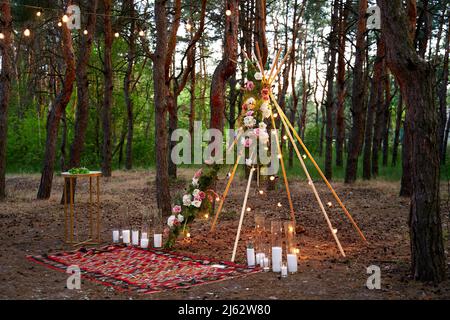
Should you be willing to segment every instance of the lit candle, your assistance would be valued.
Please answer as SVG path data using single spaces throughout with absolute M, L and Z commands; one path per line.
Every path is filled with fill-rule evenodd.
M 135 230 L 133 230 L 132 233 L 132 245 L 137 246 L 139 245 L 139 231 Z
M 247 248 L 247 258 L 248 266 L 251 267 L 255 267 L 255 252 L 254 248 Z
M 298 270 L 298 264 L 297 255 L 295 254 L 287 254 L 287 257 L 288 269 L 290 273 L 296 273 Z
M 286 265 L 282 265 L 281 268 L 281 277 L 286 278 L 288 275 L 288 267 Z
M 280 247 L 272 247 L 272 268 L 273 272 L 279 273 L 281 271 L 282 253 L 282 248 Z
M 122 230 L 122 236 L 124 245 L 125 244 L 130 244 L 130 230 Z
M 149 243 L 149 239 L 147 238 L 142 238 L 141 241 L 141 248 L 145 249 L 148 248 Z
M 113 241 L 114 243 L 118 243 L 120 238 L 120 234 L 119 230 L 113 230 Z
M 157 248 L 161 248 L 162 246 L 162 234 L 154 234 L 154 247 Z

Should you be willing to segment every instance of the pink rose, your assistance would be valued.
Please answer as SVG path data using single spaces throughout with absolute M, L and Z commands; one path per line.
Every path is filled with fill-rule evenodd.
M 198 197 L 202 200 L 203 200 L 207 197 L 206 196 L 205 192 L 201 191 L 198 195 Z
M 265 89 L 262 89 L 261 93 L 264 97 L 264 95 L 269 95 L 269 89 L 268 88 L 263 88 Z
M 255 85 L 252 81 L 248 81 L 245 86 L 245 88 L 247 91 L 251 91 L 254 90 L 255 86 Z
M 253 116 L 254 112 L 254 111 L 251 110 L 247 112 L 246 115 L 247 116 Z
M 260 130 L 261 129 L 257 128 L 253 130 L 255 131 L 254 132 L 255 136 L 257 136 L 257 138 L 260 134 Z
M 252 139 L 246 138 L 244 144 L 245 147 L 248 148 L 252 145 L 253 142 Z
M 172 212 L 175 213 L 181 213 L 182 210 L 181 206 L 177 205 L 173 207 Z

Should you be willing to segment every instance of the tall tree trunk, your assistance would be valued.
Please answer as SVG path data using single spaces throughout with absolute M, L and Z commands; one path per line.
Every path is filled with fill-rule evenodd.
M 124 80 L 124 92 L 125 100 L 127 108 L 127 133 L 126 154 L 125 167 L 127 170 L 131 170 L 133 166 L 133 148 L 134 126 L 134 106 L 133 101 L 131 95 L 131 90 L 133 78 L 133 68 L 135 63 L 136 55 L 136 18 L 135 20 L 136 12 L 135 7 L 134 0 L 127 0 L 127 7 L 128 13 L 130 17 L 130 32 L 128 54 L 127 61 L 128 59 L 128 64 Z
M 328 63 L 327 72 L 328 88 L 326 102 L 326 131 L 325 135 L 326 137 L 325 160 L 325 175 L 330 181 L 332 178 L 333 136 L 334 138 L 333 132 L 334 124 L 333 126 L 334 88 L 334 77 L 336 62 L 336 54 L 338 39 L 337 37 L 338 33 L 338 24 L 339 0 L 334 0 L 333 12 L 331 21 L 332 23 L 332 30 L 329 36 L 329 53 L 330 59 Z
M 56 153 L 56 147 L 58 135 L 58 131 L 62 115 L 70 100 L 73 91 L 74 83 L 76 78 L 75 65 L 75 60 L 72 42 L 72 36 L 70 31 L 64 23 L 61 29 L 63 50 L 63 56 L 66 66 L 65 75 L 62 88 L 51 108 L 48 114 L 47 123 L 47 135 L 43 167 L 40 184 L 37 197 L 39 199 L 46 199 L 50 198 L 52 186 Z
M 226 103 L 225 96 L 227 80 L 236 72 L 237 67 L 239 18 L 239 11 L 238 0 L 225 0 L 226 8 L 232 11 L 231 16 L 226 16 L 225 29 L 225 38 L 223 58 L 215 70 L 212 79 L 211 86 L 210 101 L 211 111 L 210 128 L 214 128 L 223 131 L 224 123 L 224 115 Z
M 346 86 L 345 76 L 346 66 L 345 60 L 346 38 L 346 34 L 348 14 L 351 6 L 351 0 L 346 0 L 346 2 L 343 0 L 341 2 L 339 28 L 339 38 L 338 61 L 337 86 L 337 101 L 336 124 L 336 167 L 343 167 L 343 158 L 345 135 L 345 108 Z
M 385 101 L 384 110 L 384 119 L 382 131 L 382 154 L 383 152 L 382 163 L 383 167 L 387 167 L 389 159 L 389 140 L 391 125 L 392 118 L 391 117 L 391 106 L 392 98 L 391 91 L 391 84 L 389 70 L 387 70 L 386 75 L 384 81 Z
M 8 109 L 10 101 L 11 89 L 11 82 L 13 75 L 12 57 L 13 53 L 12 46 L 12 19 L 10 1 L 8 0 L 2 2 L 0 5 L 1 10 L 0 21 L 0 31 L 4 34 L 4 39 L 0 41 L 1 68 L 0 73 L 0 202 L 6 198 L 6 161 L 7 156 L 6 149 L 7 145 L 8 113 Z
M 345 183 L 352 183 L 356 181 L 357 177 L 358 160 L 361 150 L 363 142 L 365 125 L 366 103 L 366 86 L 367 82 L 366 78 L 366 74 L 364 70 L 365 61 L 366 43 L 365 37 L 366 29 L 366 13 L 368 6 L 367 0 L 360 0 L 359 5 L 359 14 L 357 30 L 355 61 L 355 66 L 353 72 L 352 106 L 351 112 L 353 120 L 352 127 L 349 139 L 348 155 L 345 178 Z
M 439 140 L 441 159 L 442 163 L 446 163 L 446 158 L 447 140 L 443 138 L 445 138 L 445 130 L 447 119 L 447 90 L 449 82 L 449 61 L 450 39 L 450 9 L 448 9 L 447 14 L 448 15 L 447 20 L 448 21 L 447 26 L 448 26 L 447 31 L 445 43 L 445 49 L 443 66 L 442 75 L 438 89 L 440 117 L 440 121 Z
M 112 0 L 103 0 L 104 6 L 104 34 L 105 40 L 104 47 L 104 97 L 102 109 L 103 146 L 102 151 L 102 172 L 105 177 L 110 177 L 112 174 L 112 136 L 111 138 L 112 130 L 111 126 L 113 95 L 113 90 L 114 86 L 113 81 L 113 74 L 112 55 L 113 35 L 111 13 L 112 15 Z
M 392 167 L 396 167 L 398 159 L 398 150 L 400 142 L 400 133 L 402 125 L 402 120 L 404 108 L 403 107 L 403 99 L 401 94 L 399 94 L 397 109 L 396 114 L 396 119 L 395 130 L 393 146 L 392 163 Z
M 387 53 L 386 58 L 390 69 L 398 79 L 408 110 L 412 118 L 412 171 L 413 193 L 411 200 L 410 217 L 410 233 L 412 265 L 412 273 L 416 280 L 440 282 L 446 278 L 446 260 L 443 245 L 442 228 L 440 214 L 440 198 L 439 194 L 440 172 L 438 137 L 438 120 L 434 100 L 434 71 L 432 66 L 417 55 L 412 41 L 404 31 L 408 28 L 408 21 L 401 0 L 378 0 L 382 14 L 382 29 L 386 43 Z
M 268 45 L 266 37 L 266 12 L 267 8 L 266 4 L 266 0 L 256 0 L 256 10 L 255 35 L 256 39 L 255 40 L 259 45 L 263 67 L 265 67 L 268 57 Z

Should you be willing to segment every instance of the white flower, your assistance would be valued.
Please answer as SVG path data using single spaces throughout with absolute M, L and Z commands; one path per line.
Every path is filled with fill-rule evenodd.
M 184 195 L 183 198 L 183 205 L 186 206 L 190 206 L 192 202 L 191 199 L 191 195 Z
M 178 221 L 181 223 L 184 221 L 184 216 L 180 214 L 177 216 Z
M 267 124 L 263 122 L 260 122 L 259 124 L 259 128 L 262 130 L 266 130 L 267 128 Z
M 255 118 L 252 116 L 248 116 L 244 118 L 244 125 L 247 127 L 251 128 L 255 126 L 257 122 Z
M 195 178 L 193 178 L 192 181 L 192 185 L 195 187 L 199 186 L 198 185 L 199 179 Z
M 200 208 L 202 203 L 202 201 L 198 200 L 196 200 L 192 202 L 192 205 L 195 207 Z
M 168 222 L 167 223 L 169 227 L 173 227 L 174 223 L 177 219 L 175 215 L 171 215 L 168 219 Z
M 253 160 L 251 159 L 246 159 L 246 165 L 248 166 L 252 166 L 253 164 Z
M 257 72 L 256 74 L 255 72 L 254 78 L 255 76 L 255 80 L 261 81 L 263 77 L 261 72 Z
M 264 118 L 269 118 L 271 115 L 271 110 L 270 105 L 266 102 L 262 104 L 260 109 Z
M 256 104 L 256 100 L 252 97 L 248 99 L 247 98 L 246 104 L 248 105 L 252 105 Z
M 199 195 L 200 191 L 199 189 L 195 189 L 193 192 L 193 196 L 196 197 Z

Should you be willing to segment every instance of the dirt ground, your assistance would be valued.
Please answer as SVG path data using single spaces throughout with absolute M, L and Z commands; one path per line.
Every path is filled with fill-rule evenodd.
M 348 258 L 341 258 L 311 190 L 304 181 L 292 180 L 290 185 L 298 221 L 307 230 L 298 236 L 301 254 L 298 273 L 282 280 L 272 273 L 261 273 L 242 278 L 180 290 L 147 295 L 120 293 L 111 288 L 83 280 L 80 292 L 65 289 L 67 275 L 27 261 L 26 255 L 49 253 L 74 249 L 63 244 L 63 208 L 60 203 L 63 178 L 55 176 L 52 198 L 48 201 L 36 201 L 35 197 L 39 182 L 39 175 L 10 175 L 7 179 L 9 197 L 7 202 L 0 205 L 0 299 L 245 299 L 450 299 L 450 281 L 434 286 L 413 281 L 409 275 L 409 239 L 407 223 L 409 200 L 397 197 L 399 187 L 398 183 L 376 182 L 363 182 L 350 187 L 340 183 L 332 184 L 367 237 L 369 245 L 363 244 L 334 201 L 325 185 L 319 184 L 318 189 L 325 203 L 332 202 L 334 206 L 328 211 Z M 142 208 L 155 205 L 154 174 L 146 171 L 131 172 L 115 172 L 113 178 L 102 180 L 102 236 L 105 244 L 110 241 L 112 226 L 117 224 L 120 205 L 126 203 L 134 206 L 132 212 L 136 220 L 140 218 Z M 234 184 L 216 233 L 212 236 L 208 232 L 211 221 L 197 221 L 192 225 L 190 243 L 181 240 L 174 250 L 215 258 L 230 259 L 246 182 L 241 180 Z M 263 196 L 253 192 L 249 201 L 252 211 L 246 215 L 236 262 L 244 263 L 245 242 L 252 236 L 255 213 L 264 213 L 269 220 L 272 216 L 288 219 L 288 204 L 281 182 L 278 190 L 267 193 Z M 382 290 L 370 290 L 366 288 L 367 268 L 373 264 L 381 267 Z M 448 236 L 449 209 L 447 185 L 442 184 L 442 213 L 447 256 L 449 247 Z M 182 191 L 194 171 L 182 170 L 180 180 L 173 185 L 174 194 Z M 226 182 L 223 178 L 218 184 L 218 190 L 223 190 Z M 85 181 L 79 184 L 80 190 L 87 188 Z M 280 210 L 276 204 L 280 201 L 284 207 Z M 80 197 L 87 196 L 80 191 Z

